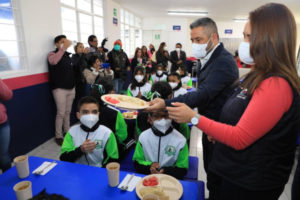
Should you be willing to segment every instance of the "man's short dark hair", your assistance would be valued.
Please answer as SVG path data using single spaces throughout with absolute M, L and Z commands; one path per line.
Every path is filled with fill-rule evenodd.
M 94 38 L 96 38 L 96 36 L 94 35 L 90 35 L 88 38 L 88 42 L 93 42 Z
M 209 36 L 214 33 L 216 33 L 218 37 L 219 38 L 217 26 L 215 22 L 210 18 L 206 17 L 202 18 L 200 18 L 196 20 L 192 23 L 190 25 L 190 29 L 192 29 L 202 26 L 200 27 L 204 27 L 205 31 L 207 36 Z
M 67 37 L 64 35 L 59 35 L 55 37 L 54 41 L 55 45 L 57 43 L 62 39 Z
M 152 93 L 156 92 L 160 94 L 160 98 L 164 99 L 168 99 L 169 95 L 173 94 L 172 93 L 172 89 L 170 85 L 169 84 L 169 83 L 162 81 L 158 82 L 157 82 L 152 85 L 151 89 L 151 93 Z
M 180 43 L 176 43 L 176 47 L 178 44 L 181 48 L 182 46 L 182 44 Z
M 81 107 L 82 107 L 83 104 L 96 104 L 98 108 L 99 111 L 99 104 L 98 102 L 94 97 L 90 96 L 84 96 L 86 97 L 82 97 L 79 101 L 77 107 L 77 111 L 79 112 Z
M 175 72 L 172 72 L 172 73 L 168 75 L 167 80 L 168 81 L 169 81 L 169 77 L 173 76 L 177 77 L 178 80 L 181 81 L 181 78 L 179 74 Z

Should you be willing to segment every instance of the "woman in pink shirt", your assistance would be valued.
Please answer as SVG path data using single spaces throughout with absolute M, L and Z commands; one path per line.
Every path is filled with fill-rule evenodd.
M 8 170 L 11 166 L 11 162 L 8 150 L 9 149 L 10 135 L 10 128 L 6 112 L 6 110 L 5 106 L 1 103 L 0 104 L 0 170 L 1 168 L 3 172 L 4 171 Z M 13 93 L 11 89 L 9 89 L 7 85 L 0 79 L 0 100 L 2 101 L 6 101 L 11 99 L 13 95 Z
M 167 107 L 170 117 L 179 123 L 191 122 L 208 135 L 215 146 L 209 169 L 216 177 L 214 185 L 217 189 L 212 196 L 224 200 L 254 200 L 277 200 L 283 191 L 288 180 L 293 165 L 297 138 L 300 128 L 300 81 L 297 74 L 295 53 L 296 47 L 296 25 L 294 17 L 290 10 L 282 4 L 270 3 L 258 8 L 250 13 L 249 20 L 244 29 L 244 40 L 239 47 L 239 55 L 243 63 L 253 64 L 251 71 L 239 80 L 232 95 L 224 105 L 218 122 L 197 114 L 185 104 L 179 103 L 173 103 L 173 107 Z M 153 103 L 156 109 L 165 102 L 157 101 Z

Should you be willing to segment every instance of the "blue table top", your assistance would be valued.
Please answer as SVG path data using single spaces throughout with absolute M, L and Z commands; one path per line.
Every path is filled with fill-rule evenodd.
M 32 182 L 33 195 L 37 195 L 41 191 L 46 188 L 47 193 L 53 193 L 60 194 L 72 200 L 93 199 L 103 199 L 101 200 L 110 199 L 138 199 L 135 190 L 132 192 L 124 192 L 116 187 L 109 187 L 107 175 L 105 168 L 101 168 L 61 161 L 57 161 L 58 164 L 44 176 L 32 174 L 32 171 L 42 164 L 45 161 L 53 161 L 50 159 L 42 158 L 30 156 L 29 159 L 30 173 L 29 177 L 22 179 L 18 178 L 15 166 L 1 175 L 0 176 L 0 192 L 1 196 L 0 199 L 7 199 L 11 200 L 16 199 L 13 189 L 13 186 L 17 183 L 23 180 L 28 180 Z M 181 200 L 189 200 L 198 199 L 199 191 L 196 183 L 187 181 L 180 181 L 184 190 Z M 120 171 L 120 183 L 128 172 Z M 143 177 L 145 175 L 137 174 L 135 175 Z

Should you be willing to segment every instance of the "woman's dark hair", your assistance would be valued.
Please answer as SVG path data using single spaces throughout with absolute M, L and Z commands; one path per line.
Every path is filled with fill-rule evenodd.
M 134 58 L 137 59 L 138 50 L 139 51 L 143 52 L 142 51 L 141 48 L 137 47 L 135 51 Z
M 91 57 L 88 61 L 88 64 L 91 68 L 93 66 L 97 59 L 99 60 L 98 56 L 94 56 L 96 55 L 92 56 Z
M 162 56 L 164 52 L 164 46 L 167 44 L 164 42 L 162 42 L 159 47 L 158 52 L 158 54 L 159 52 Z
M 59 35 L 54 38 L 54 42 L 55 44 L 59 42 L 61 39 L 66 38 L 66 36 L 64 35 Z
M 250 54 L 255 63 L 250 72 L 241 78 L 247 78 L 242 83 L 241 87 L 247 88 L 249 94 L 253 94 L 254 90 L 259 86 L 261 82 L 271 74 L 284 77 L 296 91 L 300 94 L 300 80 L 297 74 L 296 61 L 296 24 L 295 19 L 292 13 L 285 5 L 274 3 L 269 3 L 256 9 L 250 13 L 250 24 L 251 28 L 250 45 Z
M 137 66 L 134 71 L 132 79 L 131 88 L 130 86 L 131 90 L 135 90 L 136 87 L 142 84 L 143 86 L 146 82 L 146 77 L 147 79 L 146 74 L 146 73 L 144 68 L 140 66 Z M 144 78 L 142 82 L 143 83 L 139 83 L 135 80 L 135 76 L 139 71 L 143 73 L 144 77 Z
M 155 94 L 153 98 L 159 97 L 163 99 L 168 99 L 169 97 L 172 93 L 173 92 L 171 86 L 170 87 L 169 83 L 162 81 L 158 82 L 157 82 L 153 84 L 151 88 L 151 92 L 152 94 L 156 92 L 161 96 L 157 96 Z
M 183 71 L 186 76 L 187 71 L 187 67 L 185 65 L 181 64 L 178 66 L 178 67 Z
M 77 52 L 77 48 L 80 46 L 78 45 L 82 45 L 84 44 L 80 42 L 76 42 L 78 43 L 74 46 L 74 50 L 76 54 Z
M 84 96 L 86 97 L 82 97 L 79 101 L 77 107 L 77 111 L 79 112 L 81 107 L 82 107 L 83 104 L 88 104 L 93 103 L 91 104 L 96 104 L 99 110 L 99 104 L 97 100 L 92 96 Z
M 144 44 L 141 49 L 142 51 L 142 56 L 143 58 L 147 57 L 148 58 L 149 57 L 147 52 L 147 48 Z M 146 51 L 143 50 L 146 49 Z

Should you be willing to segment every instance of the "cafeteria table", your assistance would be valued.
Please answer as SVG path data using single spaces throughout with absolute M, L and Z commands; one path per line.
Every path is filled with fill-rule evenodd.
M 29 158 L 30 174 L 27 178 L 23 179 L 18 178 L 17 172 L 15 167 L 13 167 L 1 175 L 0 176 L 0 199 L 9 200 L 16 199 L 13 189 L 13 186 L 17 183 L 23 180 L 28 180 L 32 182 L 32 187 L 33 195 L 36 195 L 44 189 L 46 189 L 46 192 L 51 194 L 55 193 L 60 194 L 72 200 L 94 200 L 99 199 L 103 200 L 110 199 L 127 199 L 138 199 L 135 190 L 132 192 L 122 191 L 116 187 L 109 187 L 106 169 L 102 168 L 84 165 L 61 161 L 57 161 L 57 165 L 45 175 L 36 175 L 31 173 L 45 161 L 54 161 L 50 159 L 31 156 Z M 194 200 L 199 199 L 199 189 L 197 183 L 186 181 L 180 181 L 183 187 L 183 191 L 182 200 Z M 126 175 L 131 172 L 120 171 L 120 183 Z M 142 177 L 146 175 L 138 174 L 134 175 Z

